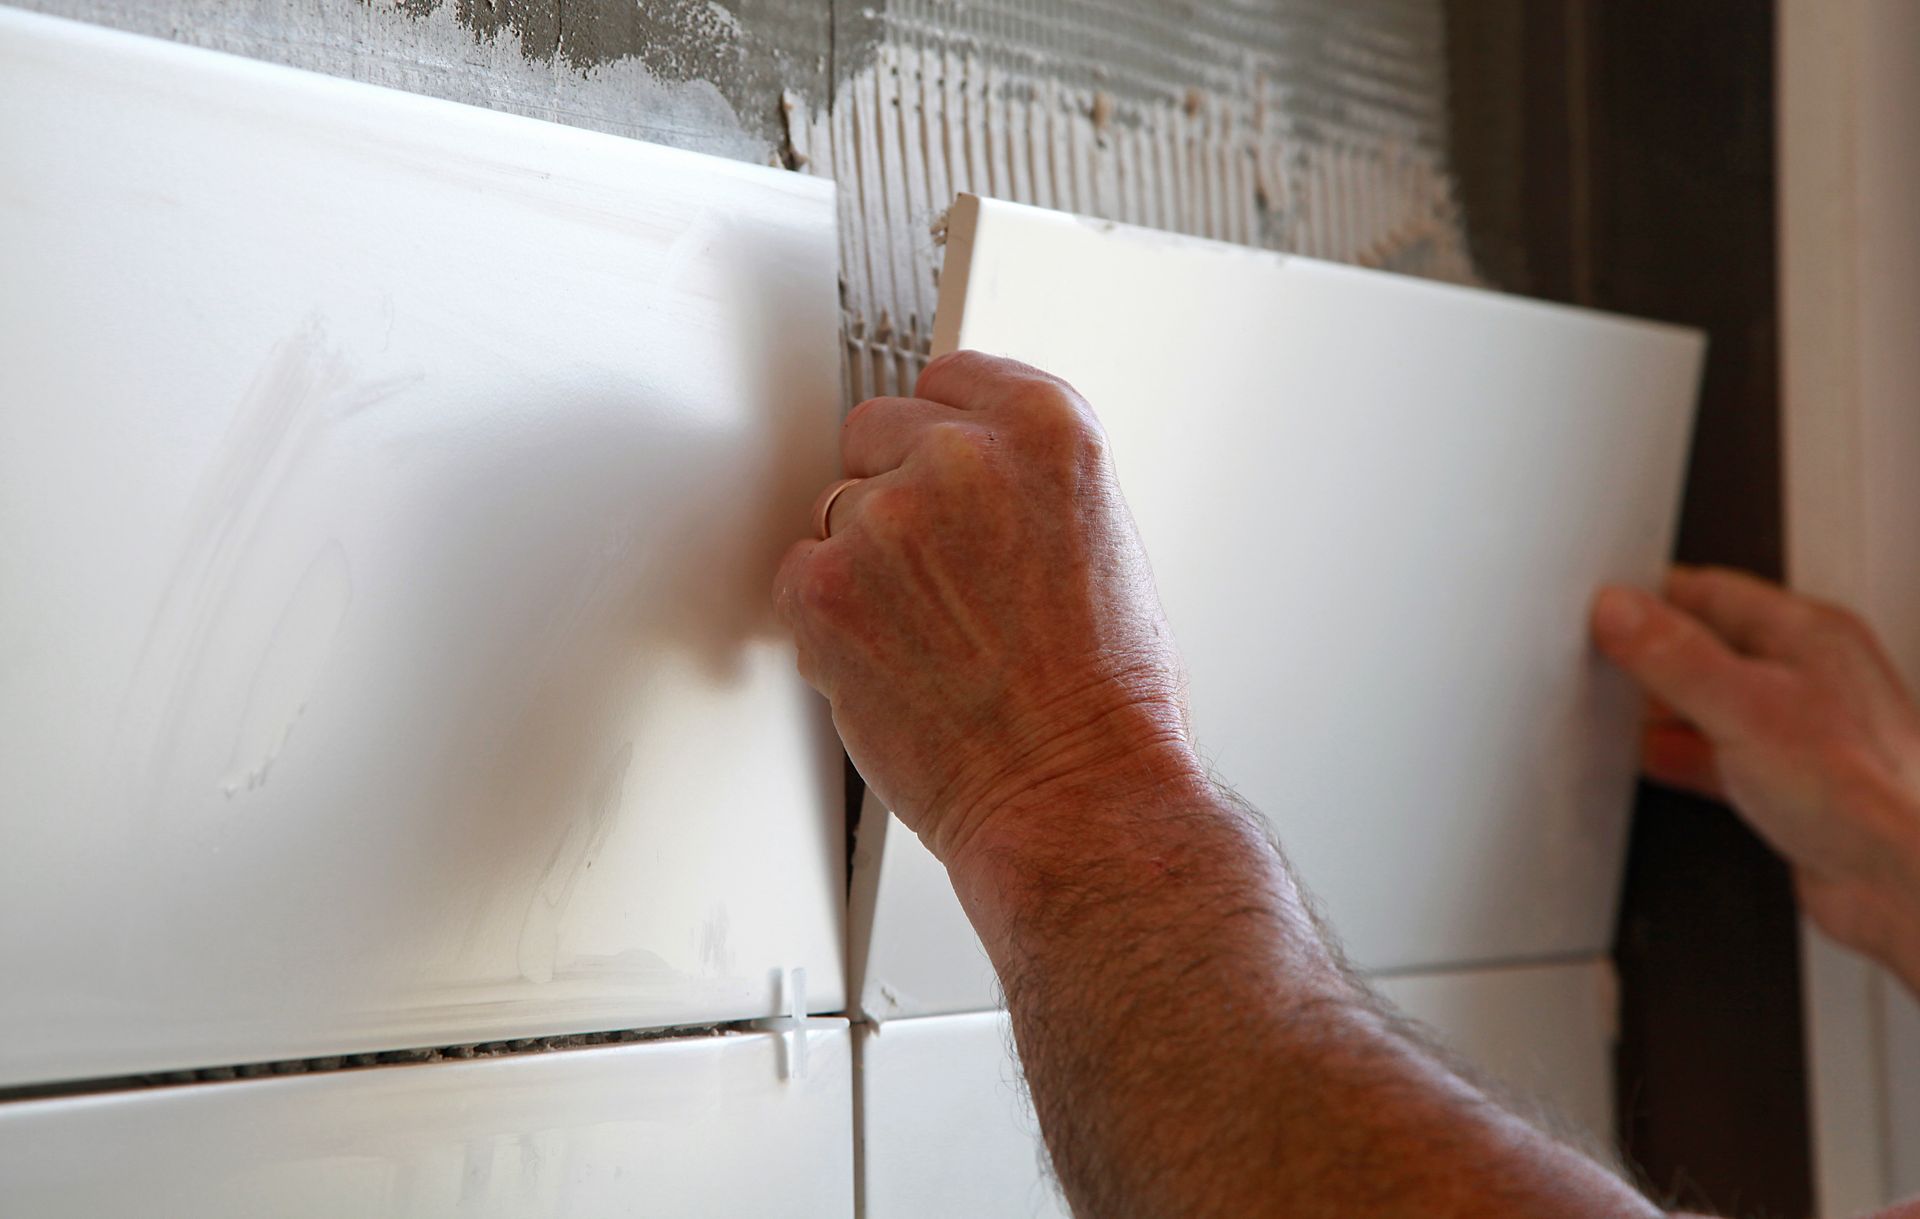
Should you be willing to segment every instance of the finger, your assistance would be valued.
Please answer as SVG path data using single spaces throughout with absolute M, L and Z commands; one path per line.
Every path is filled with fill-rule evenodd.
M 1647 777 L 1658 783 L 1724 801 L 1725 797 L 1712 744 L 1705 736 L 1691 726 L 1668 724 L 1648 727 L 1643 733 L 1641 747 L 1642 768 Z
M 1788 662 L 1806 671 L 1816 672 L 1865 704 L 1896 716 L 1908 715 L 1912 704 L 1899 671 L 1870 627 L 1847 610 L 1797 593 L 1745 573 L 1724 569 L 1678 569 L 1669 576 L 1669 599 L 1703 621 L 1748 655 Z
M 1742 659 L 1701 623 L 1684 612 L 1643 591 L 1622 586 L 1603 588 L 1594 601 L 1591 619 L 1592 636 L 1600 650 L 1636 680 L 1651 697 L 1662 701 L 1712 738 L 1721 742 L 1742 736 L 1749 717 L 1766 702 L 1755 662 Z
M 1679 715 L 1674 709 L 1658 698 L 1648 698 L 1643 715 L 1643 721 L 1649 724 L 1673 722 L 1684 722 L 1684 718 Z
M 856 480 L 835 495 L 832 485 L 822 493 L 821 499 L 816 501 L 815 519 L 819 519 L 818 514 L 820 504 L 831 494 L 832 498 L 825 524 L 825 531 L 829 539 L 837 538 L 846 533 L 861 519 L 863 505 L 876 494 L 897 482 L 897 476 L 890 470 L 887 474 Z
M 858 478 L 842 478 L 828 484 L 817 494 L 809 513 L 810 525 L 816 540 L 826 541 L 831 535 L 829 516 L 840 498 L 865 480 Z
M 822 695 L 831 695 L 828 676 L 822 664 L 818 624 L 807 610 L 800 590 L 813 575 L 813 568 L 822 561 L 823 543 L 814 539 L 804 539 L 793 544 L 784 555 L 775 577 L 773 595 L 777 615 L 794 635 L 796 669 L 803 679 Z
M 963 349 L 943 355 L 930 362 L 916 382 L 915 396 L 965 410 L 984 410 L 1000 404 L 1016 391 L 1038 385 L 1061 388 L 1064 383 L 1040 370 L 1014 360 Z
M 882 397 L 866 400 L 855 407 L 844 422 L 841 437 L 843 467 L 849 477 L 872 477 L 903 465 L 907 455 L 934 424 L 966 420 L 967 412 L 943 403 L 915 398 Z
M 808 538 L 795 542 L 784 554 L 773 581 L 773 599 L 777 615 L 791 629 L 796 626 L 796 591 L 815 550 L 821 543 L 817 540 Z
M 1736 649 L 1750 655 L 1779 659 L 1789 659 L 1798 643 L 1817 625 L 1820 610 L 1811 602 L 1772 583 L 1746 573 L 1720 568 L 1675 567 L 1669 575 L 1664 589 L 1668 600 L 1709 627 Z

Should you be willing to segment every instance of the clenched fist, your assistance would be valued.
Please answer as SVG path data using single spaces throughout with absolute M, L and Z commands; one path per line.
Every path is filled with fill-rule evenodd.
M 787 553 L 775 582 L 775 604 L 796 635 L 801 673 L 826 696 L 853 761 L 877 796 L 949 864 L 979 836 L 1040 814 L 1051 797 L 1094 792 L 1118 796 L 1203 774 L 1189 741 L 1181 672 L 1137 534 L 1117 487 L 1102 430 L 1087 404 L 1067 383 L 1027 366 L 972 351 L 933 360 L 919 379 L 915 397 L 869 399 L 850 412 L 842 433 L 843 464 L 853 483 L 832 498 L 824 539 L 799 542 Z

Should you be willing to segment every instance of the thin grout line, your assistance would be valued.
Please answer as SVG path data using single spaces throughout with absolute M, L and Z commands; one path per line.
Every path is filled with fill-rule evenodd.
M 1571 952 L 1551 953 L 1534 956 L 1503 957 L 1447 962 L 1442 964 L 1398 967 L 1380 970 L 1355 969 L 1361 977 L 1370 982 L 1441 976 L 1457 976 L 1475 973 L 1504 972 L 1588 964 L 1612 960 L 1611 954 L 1603 950 L 1591 952 Z
M 603 1031 L 496 1040 L 438 1046 L 327 1055 L 303 1058 L 208 1066 L 114 1076 L 89 1077 L 0 1087 L 0 1104 L 260 1079 L 334 1073 L 391 1067 L 521 1058 L 550 1053 L 699 1038 L 711 1038 L 756 1031 L 754 1019 L 720 1023 Z

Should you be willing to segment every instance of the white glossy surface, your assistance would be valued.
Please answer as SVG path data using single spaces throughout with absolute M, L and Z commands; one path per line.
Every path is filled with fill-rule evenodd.
M 613 1216 L 817 1219 L 853 1213 L 851 1035 L 842 1026 L 810 1035 L 806 1077 L 785 1078 L 785 1048 L 774 1034 L 745 1034 L 465 1062 L 336 1072 L 0 1105 L 0 1213 L 12 1219 L 249 1219 L 269 1215 L 287 1219 L 561 1219 L 565 1216 Z
M 907 827 L 888 813 L 869 791 L 863 801 L 853 862 L 853 886 L 849 917 L 853 931 L 850 984 L 860 1012 L 869 1020 L 882 1021 L 901 1016 L 986 1009 L 1000 1006 L 999 988 L 991 963 L 955 895 L 946 870 Z
M 1055 1187 L 1015 1059 L 1006 1015 L 999 1011 L 889 1021 L 857 1028 L 858 1084 L 862 1109 L 861 1219 L 1035 1219 L 1069 1215 Z
M 1617 1032 L 1617 985 L 1610 959 L 1586 962 L 1400 975 L 1373 979 L 1376 990 L 1492 1082 L 1542 1108 L 1599 1150 L 1615 1145 L 1613 1055 Z
M 0 9 L 0 659 L 0 977 L 0 1082 L 779 1013 L 782 971 L 805 966 L 816 1011 L 843 1006 L 841 766 L 823 703 L 799 681 L 766 593 L 779 553 L 837 463 L 835 244 L 831 187 L 817 181 Z
M 1637 695 L 1590 652 L 1585 625 L 1592 590 L 1603 581 L 1657 582 L 1669 552 L 1702 347 L 1689 331 L 963 197 L 951 212 L 935 352 L 967 347 L 1018 357 L 1072 380 L 1099 411 L 1189 672 L 1197 738 L 1220 775 L 1265 812 L 1359 966 L 1379 970 L 1602 953 L 1610 945 L 1635 763 Z M 901 958 L 948 963 L 941 1000 L 892 1015 L 992 1006 L 977 982 L 976 945 L 919 913 L 895 936 Z M 913 835 L 888 832 L 882 853 L 923 850 Z M 894 913 L 881 904 L 871 917 L 883 929 Z M 889 980 L 869 969 L 867 990 Z
M 1064 1216 L 1013 1052 L 1005 1012 L 977 1012 L 892 1020 L 856 1029 L 862 1111 L 862 1186 L 864 1219 L 962 1219 L 975 1216 Z M 1609 960 L 1403 975 L 1374 980 L 1380 993 L 1488 1080 L 1545 1111 L 1599 1151 L 1613 1146 L 1613 1046 L 1616 1035 L 1617 989 Z

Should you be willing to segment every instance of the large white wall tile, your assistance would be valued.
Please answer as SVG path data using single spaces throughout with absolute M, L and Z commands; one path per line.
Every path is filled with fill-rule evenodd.
M 778 1012 L 780 973 L 805 965 L 817 1011 L 842 1006 L 843 851 L 839 751 L 821 702 L 799 680 L 766 592 L 780 551 L 837 465 L 835 241 L 831 188 L 823 182 L 0 9 L 0 645 L 0 805 L 7 819 L 0 888 L 0 1082 L 566 1031 L 708 1021 Z
M 1603 581 L 1657 582 L 1669 551 L 1703 344 L 1695 332 L 964 197 L 951 212 L 935 352 L 967 347 L 1017 357 L 1068 378 L 1098 410 L 1188 670 L 1196 737 L 1220 775 L 1263 811 L 1359 965 L 1375 971 L 1604 952 L 1611 938 L 1635 763 L 1638 697 L 1590 651 L 1585 624 L 1592 591 Z M 973 975 L 973 948 L 944 939 L 914 951 L 947 959 L 956 980 Z M 921 850 L 914 836 L 888 832 L 882 852 Z M 975 986 L 966 1007 L 991 1003 Z
M 1585 962 L 1402 975 L 1373 979 L 1376 990 L 1492 1082 L 1544 1108 L 1599 1150 L 1615 1145 L 1613 1049 L 1617 1038 L 1618 1006 L 1616 977 L 1610 960 L 1603 958 Z
M 738 1034 L 452 1063 L 354 1070 L 0 1104 L 0 1213 L 12 1219 L 250 1219 L 267 1214 L 285 1219 L 560 1219 L 564 1216 L 645 1216 L 663 1219 L 828 1219 L 853 1213 L 851 1038 L 843 1022 L 810 1032 L 805 1077 L 789 1077 L 789 1048 L 777 1033 Z
M 1055 1187 L 1013 1050 L 1008 1019 L 1002 1011 L 899 1020 L 856 1027 L 857 1081 L 861 1106 L 861 1219 L 1023 1219 L 1069 1215 Z
M 976 1216 L 1064 1216 L 1013 1050 L 1007 1015 L 1001 1011 L 897 1019 L 856 1028 L 857 1077 L 862 1109 L 861 1183 L 864 1219 L 959 1219 Z M 1378 991 L 1484 1079 L 1559 1121 L 1572 1134 L 1600 1152 L 1614 1145 L 1612 1051 L 1616 1035 L 1616 987 L 1609 960 L 1402 975 L 1374 980 Z

